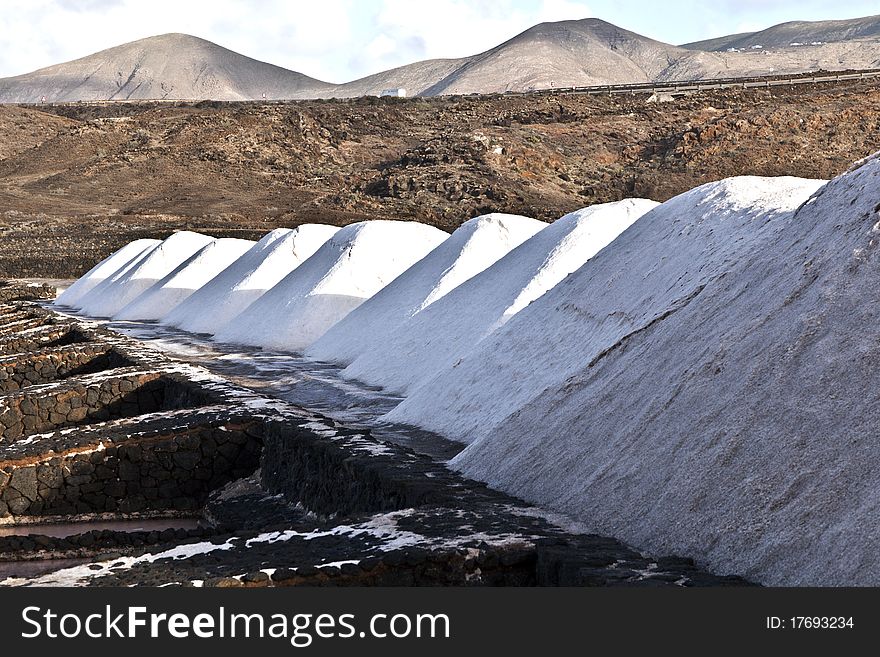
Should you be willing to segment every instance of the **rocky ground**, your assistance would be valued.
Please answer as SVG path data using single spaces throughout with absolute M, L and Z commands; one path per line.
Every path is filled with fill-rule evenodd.
M 55 313 L 29 301 L 51 297 L 50 287 L 0 284 L 0 586 L 39 585 L 175 585 L 192 586 L 457 585 L 746 586 L 747 580 L 705 572 L 687 557 L 645 555 L 612 538 L 584 533 L 526 503 L 461 477 L 430 456 L 276 399 L 264 397 L 91 323 Z
M 164 236 L 184 227 L 220 236 L 257 237 L 276 227 L 316 221 L 340 225 L 373 218 L 414 219 L 451 230 L 474 215 L 490 211 L 514 212 L 548 220 L 585 205 L 639 195 L 662 201 L 701 183 L 738 174 L 785 175 L 828 178 L 845 170 L 851 162 L 880 148 L 880 85 L 868 81 L 763 90 L 726 90 L 680 98 L 668 103 L 648 103 L 646 96 L 537 95 L 422 99 L 372 99 L 274 104 L 243 103 L 64 105 L 35 108 L 0 106 L 0 276 L 73 277 L 131 239 Z

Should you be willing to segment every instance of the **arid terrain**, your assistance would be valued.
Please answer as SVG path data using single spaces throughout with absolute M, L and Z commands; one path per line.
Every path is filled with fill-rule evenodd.
M 880 61 L 880 15 L 847 20 L 783 23 L 759 32 L 732 34 L 678 47 L 594 18 L 540 23 L 481 53 L 463 57 L 417 61 L 337 85 L 252 58 L 197 36 L 179 33 L 161 34 L 118 45 L 77 59 L 0 80 L 0 103 L 68 102 L 106 100 L 301 100 L 396 95 L 427 97 L 533 91 L 557 88 L 763 76 L 793 75 L 822 70 L 875 69 Z
M 665 103 L 648 103 L 647 96 L 527 95 L 266 103 L 160 103 L 47 105 L 43 107 L 0 106 L 0 276 L 70 277 L 79 275 L 99 259 L 137 237 L 165 237 L 173 230 L 186 228 L 215 235 L 256 238 L 275 227 L 320 222 L 341 225 L 374 218 L 415 219 L 450 230 L 482 212 L 503 211 L 549 220 L 586 205 L 636 196 L 662 201 L 704 182 L 744 174 L 830 178 L 844 171 L 854 160 L 880 149 L 880 85 L 871 81 L 760 90 L 729 90 L 697 94 Z

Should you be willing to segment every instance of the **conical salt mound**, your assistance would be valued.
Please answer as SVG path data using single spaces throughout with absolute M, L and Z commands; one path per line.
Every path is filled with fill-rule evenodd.
M 638 199 L 588 208 L 560 219 L 535 235 L 488 268 L 409 320 L 383 335 L 383 339 L 364 352 L 344 371 L 344 375 L 401 392 L 414 390 L 420 382 L 455 363 L 462 355 L 531 301 L 541 295 L 605 246 L 643 214 L 658 204 L 652 201 Z
M 79 300 L 100 283 L 117 272 L 131 262 L 149 248 L 156 246 L 161 241 L 153 239 L 139 239 L 128 244 L 101 261 L 60 294 L 55 301 L 55 305 L 77 308 Z
M 176 268 L 199 250 L 212 241 L 211 237 L 188 231 L 182 231 L 173 234 L 159 244 L 147 250 L 114 275 L 106 279 L 81 298 L 79 304 L 83 313 L 94 317 L 111 317 L 154 284 Z
M 619 248 L 597 258 L 558 288 L 558 292 L 509 322 L 504 346 L 507 363 L 538 355 L 513 336 L 535 330 L 538 316 L 560 320 L 542 324 L 541 337 L 568 362 L 565 379 L 546 386 L 457 457 L 454 463 L 466 473 L 552 509 L 575 516 L 599 532 L 610 533 L 651 552 L 689 554 L 716 571 L 737 573 L 763 583 L 777 585 L 880 585 L 880 539 L 874 529 L 880 503 L 880 415 L 875 392 L 880 386 L 880 309 L 873 299 L 880 262 L 880 160 L 873 158 L 832 181 L 795 210 L 805 194 L 794 194 L 787 213 L 750 216 L 746 205 L 723 221 L 704 221 L 699 208 L 648 225 Z M 529 361 L 535 370 L 555 364 L 545 356 Z M 627 297 L 646 300 L 632 313 Z M 501 358 L 480 358 L 482 368 Z
M 564 386 L 573 373 L 638 328 L 649 324 L 740 257 L 739 252 L 750 250 L 763 233 L 755 229 L 787 217 L 823 183 L 793 178 L 759 178 L 747 177 L 706 184 L 650 210 L 605 249 L 470 350 L 459 355 L 453 367 L 446 366 L 411 393 L 387 418 L 414 424 L 467 444 L 481 439 L 499 423 L 547 389 Z M 591 280 L 589 288 L 574 288 L 578 281 Z
M 319 340 L 307 350 L 306 355 L 314 359 L 349 363 L 359 355 L 383 344 L 389 331 L 432 304 L 462 283 L 479 273 L 527 239 L 547 227 L 546 223 L 522 216 L 495 213 L 478 217 L 466 222 L 434 250 L 333 327 Z
M 333 325 L 449 237 L 444 231 L 414 222 L 370 221 L 350 225 L 340 230 L 306 261 L 226 325 L 215 337 L 219 341 L 247 344 L 288 351 L 301 351 L 317 339 Z
M 331 226 L 306 224 L 293 229 L 276 229 L 265 236 L 238 260 L 162 318 L 161 323 L 197 333 L 215 333 L 311 256 L 322 245 L 340 229 Z
M 237 260 L 255 244 L 253 241 L 229 238 L 214 240 L 193 255 L 115 314 L 113 319 L 122 320 L 156 320 L 160 319 L 195 292 Z

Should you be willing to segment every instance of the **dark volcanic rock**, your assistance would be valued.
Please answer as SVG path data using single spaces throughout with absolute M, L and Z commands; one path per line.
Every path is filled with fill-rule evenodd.
M 0 390 L 0 517 L 13 522 L 107 520 L 200 516 L 205 526 L 192 529 L 118 531 L 89 529 L 64 537 L 41 535 L 0 537 L 0 559 L 58 558 L 93 559 L 80 583 L 113 586 L 176 584 L 227 587 L 373 585 L 498 585 L 515 586 L 745 585 L 741 579 L 715 577 L 682 558 L 652 559 L 611 538 L 570 534 L 544 518 L 539 510 L 452 472 L 441 462 L 278 400 L 268 400 L 157 353 L 129 339 L 73 322 L 61 325 L 54 314 L 31 305 L 0 304 L 0 332 L 14 345 L 25 325 L 29 350 L 0 358 L 0 372 L 22 384 Z

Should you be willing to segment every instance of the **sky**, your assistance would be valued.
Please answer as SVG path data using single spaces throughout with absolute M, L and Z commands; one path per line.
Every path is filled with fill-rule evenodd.
M 817 20 L 858 17 L 880 13 L 878 0 L 635 0 L 123 0 L 0 0 L 0 77 L 20 74 L 144 37 L 175 31 L 199 36 L 246 55 L 330 82 L 343 82 L 422 59 L 467 56 L 489 49 L 540 22 L 596 17 L 658 40 L 677 44 L 739 32 L 757 30 L 790 20 Z

